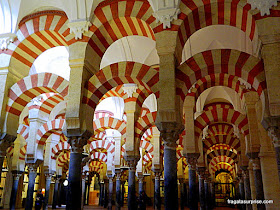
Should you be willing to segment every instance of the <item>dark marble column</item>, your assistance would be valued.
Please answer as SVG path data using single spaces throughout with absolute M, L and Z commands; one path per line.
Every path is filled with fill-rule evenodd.
M 29 173 L 28 177 L 29 179 L 28 184 L 28 188 L 26 200 L 26 204 L 25 209 L 27 210 L 31 210 L 33 207 L 33 198 L 34 192 L 35 180 L 37 173 L 37 165 L 35 164 L 28 164 L 28 169 Z
M 160 180 L 161 172 L 155 172 L 155 183 L 154 198 L 154 203 L 155 203 L 154 207 L 156 210 L 160 210 L 161 208 L 161 203 L 160 188 Z
M 256 193 L 256 200 L 264 200 L 264 194 L 263 187 L 262 176 L 260 162 L 259 158 L 253 158 L 255 159 L 250 159 L 251 163 L 252 161 L 253 168 L 254 178 Z M 257 204 L 257 209 L 260 210 L 266 209 L 265 204 Z
M 82 210 L 84 205 L 84 201 L 86 186 L 86 175 L 87 174 L 83 173 L 81 178 L 82 180 L 81 179 L 82 184 L 81 182 L 82 188 L 81 203 L 81 208 Z
M 210 210 L 211 208 L 211 197 L 210 193 L 209 178 L 208 179 L 209 174 L 208 171 L 207 171 L 204 176 L 204 191 L 205 205 L 205 209 Z
M 125 189 L 124 184 L 125 186 L 125 181 L 122 181 L 121 184 L 122 188 L 121 186 L 121 194 L 122 192 L 121 197 L 121 205 L 123 208 L 124 204 L 124 200 L 125 194 L 124 196 L 125 192 Z
M 245 194 L 244 181 L 242 175 L 239 175 L 239 181 L 240 179 L 239 184 L 239 199 L 244 200 L 245 200 Z M 240 205 L 241 209 L 244 210 L 246 209 L 245 205 Z
M 180 184 L 180 196 L 181 194 L 180 201 L 180 209 L 183 210 L 184 210 L 185 204 L 185 187 L 184 178 L 180 178 L 179 180 Z
M 144 191 L 143 185 L 143 181 L 144 177 L 141 173 L 139 176 L 138 174 L 138 193 L 140 197 L 141 192 Z
M 188 164 L 189 178 L 189 206 L 190 210 L 197 210 L 198 208 L 198 201 L 197 190 L 196 175 L 196 171 L 197 155 L 189 154 L 188 153 L 187 160 Z
M 48 209 L 49 193 L 50 191 L 51 179 L 53 175 L 52 173 L 45 173 L 46 183 L 46 188 L 44 202 L 43 209 L 46 210 Z
M 128 184 L 128 210 L 133 210 L 137 209 L 136 195 L 135 184 L 135 177 L 136 165 L 138 161 L 135 159 L 131 159 L 133 160 L 127 160 L 127 162 L 129 166 Z
M 53 198 L 52 209 L 56 209 L 56 208 L 58 201 L 58 193 L 59 181 L 61 176 L 59 175 L 58 175 L 54 178 L 55 182 L 54 189 Z
M 241 167 L 243 175 L 244 185 L 245 200 L 250 200 L 252 199 L 251 194 L 251 189 L 250 185 L 249 172 L 247 168 L 249 167 L 247 166 L 243 166 Z M 248 210 L 252 210 L 252 204 L 246 204 L 246 209 Z
M 166 137 L 163 137 L 164 145 L 164 193 L 164 197 L 165 209 L 168 210 L 177 210 L 178 208 L 178 194 L 177 173 L 177 167 L 176 148 L 177 144 L 176 143 L 177 138 L 174 138 L 174 133 L 172 132 L 168 132 L 170 133 L 164 133 Z
M 109 193 L 108 200 L 108 210 L 112 210 L 112 206 L 113 194 L 113 187 L 114 189 L 113 178 L 114 178 L 113 175 L 108 175 L 109 183 L 109 190 L 108 195 Z
M 197 170 L 199 177 L 199 196 L 200 208 L 201 210 L 205 210 L 205 190 L 204 179 L 205 171 L 205 167 L 198 167 Z
M 210 186 L 211 204 L 212 208 L 215 208 L 216 203 L 215 202 L 215 184 L 209 177 L 209 181 L 210 185 L 208 186 Z
M 122 204 L 121 199 L 122 195 L 121 186 L 121 180 L 122 174 L 119 170 L 117 173 L 116 171 L 116 210 L 120 210 L 122 205 L 121 202 Z
M 62 192 L 63 182 L 66 180 L 61 178 L 59 179 L 58 190 L 57 203 L 58 207 L 61 207 L 61 201 L 62 203 L 61 198 Z
M 100 181 L 99 185 L 100 183 L 99 199 L 99 206 L 103 206 L 104 194 L 104 181 L 102 181 L 104 180 Z
M 276 158 L 278 169 L 278 173 L 279 179 L 280 181 L 280 148 L 278 145 L 277 147 L 273 147 L 275 148 Z
M 19 182 L 19 180 L 22 174 L 22 172 L 18 171 L 12 171 L 13 177 L 13 185 L 11 194 L 10 203 L 10 209 L 13 210 L 15 209 L 16 205 L 17 194 Z
M 68 187 L 67 202 L 66 209 L 69 210 L 80 210 L 81 208 L 81 202 L 82 188 L 81 183 L 82 169 L 81 165 L 83 156 L 82 157 L 83 147 L 86 143 L 87 142 L 85 138 L 81 137 L 72 137 L 68 139 L 68 141 L 71 146 L 70 160 L 69 163 L 69 170 L 68 183 L 69 181 Z

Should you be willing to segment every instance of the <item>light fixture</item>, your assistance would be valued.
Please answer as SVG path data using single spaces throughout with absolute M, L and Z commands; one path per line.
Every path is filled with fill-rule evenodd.
M 68 186 L 68 180 L 66 179 L 63 183 L 64 186 Z

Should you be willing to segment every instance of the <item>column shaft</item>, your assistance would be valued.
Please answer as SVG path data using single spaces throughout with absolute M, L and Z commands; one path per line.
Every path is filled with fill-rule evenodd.
M 130 169 L 129 167 L 128 185 L 128 208 L 129 210 L 133 210 L 137 209 L 136 197 L 135 182 L 135 167 L 131 167 Z
M 280 182 L 280 147 L 275 147 L 276 158 L 278 171 L 278 176 Z
M 15 209 L 16 205 L 17 193 L 18 189 L 19 181 L 21 174 L 22 173 L 13 173 L 13 184 L 11 196 L 10 201 L 10 209 L 13 210 Z
M 104 187 L 104 183 L 101 183 L 100 181 L 100 185 L 99 200 L 99 206 L 103 206 L 103 201 Z
M 196 170 L 189 167 L 189 206 L 191 210 L 197 210 L 198 208 L 197 192 L 196 177 Z
M 116 209 L 119 210 L 121 209 L 121 199 L 122 195 L 120 194 L 122 194 L 121 189 L 121 181 L 119 176 L 119 179 L 117 174 L 116 185 Z
M 67 203 L 66 209 L 72 210 L 77 210 L 81 209 L 81 196 L 82 192 L 81 185 L 81 178 L 82 172 L 81 170 L 82 154 L 77 152 L 72 152 L 70 153 L 69 172 L 69 176 L 68 180 L 69 182 L 68 186 Z
M 264 195 L 262 179 L 261 169 L 253 169 L 254 175 L 255 184 L 256 190 L 256 199 L 259 200 L 264 200 Z M 257 206 L 258 210 L 262 210 L 265 209 L 265 205 L 263 204 L 257 204 Z
M 37 167 L 35 166 L 29 166 L 29 175 L 28 188 L 26 200 L 26 204 L 25 209 L 27 210 L 31 210 L 33 207 L 33 200 L 34 190 L 35 180 L 37 173 Z
M 52 209 L 56 209 L 58 196 L 58 192 L 59 178 L 57 177 L 56 176 L 54 189 L 53 198 Z
M 176 147 L 169 147 L 165 145 L 164 148 L 164 192 L 165 200 L 164 198 L 165 205 L 165 209 L 168 210 L 173 210 L 178 209 L 178 196 L 177 175 L 177 166 L 176 151 Z
M 205 190 L 204 179 L 203 175 L 199 175 L 199 195 L 200 205 L 200 209 L 203 210 L 205 209 Z
M 205 178 L 204 183 L 204 191 L 205 195 L 204 193 L 205 201 L 205 209 L 210 210 L 211 208 L 211 203 L 210 192 L 208 179 L 207 181 Z
M 112 210 L 112 206 L 113 194 L 113 177 L 109 177 L 109 191 L 108 206 L 108 210 Z
M 244 177 L 244 188 L 245 198 L 246 200 L 250 200 L 252 199 L 251 196 L 251 192 L 250 181 L 249 176 L 245 176 L 247 177 Z M 251 210 L 252 208 L 252 204 L 246 204 L 246 206 L 247 210 Z
M 155 189 L 154 196 L 155 208 L 156 210 L 160 210 L 161 208 L 161 204 L 160 189 L 160 176 L 158 175 L 159 176 L 155 176 Z
M 44 201 L 44 205 L 43 209 L 47 210 L 48 208 L 49 195 L 50 189 L 51 180 L 52 174 L 48 174 L 44 175 L 46 176 L 46 188 Z

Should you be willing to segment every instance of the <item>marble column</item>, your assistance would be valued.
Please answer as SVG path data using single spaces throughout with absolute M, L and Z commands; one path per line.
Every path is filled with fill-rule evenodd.
M 205 209 L 210 210 L 211 208 L 211 200 L 210 189 L 208 175 L 209 177 L 209 173 L 207 170 L 204 175 L 204 191 L 205 195 L 204 193 L 205 203 Z
M 251 200 L 252 198 L 251 193 L 250 180 L 249 175 L 248 166 L 241 166 L 243 176 L 244 184 L 244 188 L 245 200 Z M 252 204 L 246 204 L 246 209 L 248 210 L 252 210 Z
M 252 162 L 254 177 L 256 192 L 256 199 L 259 200 L 264 200 L 264 194 L 263 187 L 262 176 L 260 164 L 260 160 L 257 156 L 256 158 L 251 158 L 250 161 Z M 262 210 L 265 209 L 265 205 L 263 204 L 257 204 L 257 208 L 258 210 Z
M 127 160 L 127 162 L 129 166 L 128 183 L 128 210 L 133 210 L 137 209 L 136 195 L 135 184 L 135 176 L 136 166 L 138 161 L 135 159 L 129 159 L 131 160 Z
M 19 182 L 20 176 L 21 178 L 22 172 L 20 171 L 12 171 L 13 177 L 13 183 L 11 195 L 10 202 L 10 209 L 13 210 L 15 209 L 16 205 L 17 194 Z
M 63 182 L 66 180 L 61 178 L 59 180 L 57 195 L 58 193 L 57 199 L 57 203 L 58 207 L 61 207 L 61 201 L 62 203 L 61 198 L 62 190 L 63 186 Z
M 122 186 L 121 189 L 121 205 L 123 208 L 124 204 L 124 200 L 125 194 L 124 196 L 125 192 L 125 189 L 124 184 L 125 186 L 125 181 L 120 182 L 122 183 L 121 186 Z
M 87 174 L 83 173 L 81 178 L 82 178 L 81 182 L 82 182 L 81 186 L 82 184 L 82 188 L 81 203 L 81 208 L 82 210 L 84 205 L 84 201 L 86 186 L 86 175 Z
M 178 209 L 178 194 L 177 173 L 177 167 L 176 148 L 177 144 L 176 143 L 177 138 L 176 136 L 176 132 L 171 130 L 167 130 L 167 132 L 162 132 L 161 130 L 161 136 L 164 143 L 164 195 L 164 199 L 165 209 L 168 210 L 174 210 Z
M 104 194 L 104 181 L 100 181 L 100 183 L 98 184 L 100 184 L 99 199 L 99 206 L 103 206 Z
M 49 193 L 50 191 L 51 179 L 53 175 L 52 173 L 45 173 L 46 182 L 46 186 L 45 195 L 43 209 L 46 210 L 48 209 Z
M 181 194 L 180 199 L 180 209 L 183 210 L 185 206 L 185 187 L 184 178 L 180 178 L 179 180 L 180 184 L 180 196 Z
M 198 167 L 197 170 L 199 177 L 199 196 L 200 208 L 201 210 L 205 210 L 205 190 L 204 179 L 205 171 L 205 167 Z
M 81 137 L 75 137 L 77 136 L 73 137 L 70 137 L 68 140 L 71 146 L 71 151 L 70 155 L 69 168 L 68 183 L 68 187 L 67 202 L 66 209 L 71 210 L 77 210 L 81 209 L 81 202 L 82 188 L 81 183 L 82 169 L 81 165 L 83 156 L 82 157 L 83 147 L 86 143 L 87 142 L 85 138 Z
M 273 126 L 268 128 L 268 134 L 271 139 L 272 139 L 274 146 L 276 158 L 278 173 L 278 177 L 280 182 L 280 129 L 278 129 L 278 126 Z M 276 122 L 280 121 L 280 120 L 276 120 Z
M 155 186 L 154 193 L 154 203 L 155 203 L 154 207 L 156 210 L 160 210 L 161 208 L 161 204 L 160 189 L 160 180 L 161 172 L 154 172 L 155 176 L 155 184 L 154 188 Z
M 58 193 L 59 181 L 61 176 L 59 175 L 58 175 L 54 178 L 55 182 L 54 189 L 53 198 L 52 209 L 56 209 L 56 208 L 58 201 Z
M 109 193 L 108 202 L 108 210 L 112 210 L 112 206 L 113 194 L 113 186 L 114 188 L 113 179 L 114 178 L 113 175 L 108 175 L 109 183 L 109 190 L 108 195 Z
M 119 170 L 119 172 L 116 172 L 116 210 L 120 210 L 121 208 L 121 199 L 122 195 L 120 194 L 122 194 L 121 187 L 121 180 L 122 174 Z
M 197 156 L 191 154 L 187 156 L 188 167 L 189 177 L 189 206 L 190 210 L 197 210 L 198 208 L 198 200 L 197 191 L 196 174 L 196 170 Z
M 28 188 L 26 200 L 26 204 L 25 209 L 27 210 L 31 210 L 33 207 L 33 198 L 34 192 L 35 180 L 37 173 L 37 165 L 35 164 L 28 164 L 28 168 L 29 174 L 28 178 L 29 178 L 28 184 Z
M 144 191 L 143 183 L 144 179 L 144 177 L 141 173 L 141 175 L 138 175 L 138 191 L 139 197 L 142 192 L 143 191 Z
M 212 208 L 215 208 L 216 204 L 215 199 L 215 185 L 213 181 L 211 181 L 210 177 L 209 180 L 210 186 L 210 190 L 211 194 L 210 192 L 211 196 L 211 204 Z

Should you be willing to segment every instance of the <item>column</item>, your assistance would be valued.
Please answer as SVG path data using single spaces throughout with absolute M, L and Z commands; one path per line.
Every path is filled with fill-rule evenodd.
M 122 183 L 121 186 L 122 186 L 121 190 L 122 194 L 120 195 L 122 195 L 121 200 L 121 205 L 123 208 L 124 204 L 124 195 L 125 191 L 124 184 L 125 186 L 125 181 L 120 182 Z
M 139 197 L 142 192 L 143 191 L 144 191 L 143 185 L 143 181 L 144 177 L 143 174 L 139 174 L 141 175 L 138 175 L 138 191 Z
M 113 198 L 112 200 L 113 196 L 113 185 L 114 187 L 113 182 L 113 177 L 114 179 L 113 175 L 108 175 L 109 183 L 109 191 L 108 195 L 109 193 L 108 204 L 108 210 L 112 210 L 112 202 Z
M 99 184 L 100 184 L 99 200 L 99 206 L 103 206 L 103 199 L 104 195 L 103 197 L 104 191 L 104 182 L 102 179 Z
M 129 159 L 131 160 L 127 160 L 127 162 L 129 166 L 128 184 L 128 208 L 129 210 L 133 210 L 137 209 L 136 195 L 135 184 L 135 173 L 136 169 L 137 161 L 136 159 Z
M 55 184 L 54 189 L 53 198 L 52 209 L 56 209 L 58 198 L 58 192 L 59 180 L 61 176 L 59 175 L 57 175 L 54 180 L 55 180 Z
M 13 210 L 14 210 L 16 206 L 15 206 L 16 204 L 17 194 L 19 182 L 20 176 L 21 178 L 22 172 L 20 171 L 12 171 L 13 177 L 13 183 L 11 196 L 10 201 L 10 209 Z
M 28 168 L 29 174 L 28 179 L 29 177 L 28 188 L 26 200 L 26 204 L 25 209 L 28 210 L 32 210 L 33 206 L 33 200 L 34 190 L 35 180 L 37 173 L 37 165 L 35 164 L 28 164 Z
M 71 145 L 71 149 L 69 165 L 68 187 L 67 202 L 66 209 L 71 210 L 71 209 L 76 210 L 82 209 L 81 208 L 81 202 L 82 188 L 81 183 L 82 169 L 81 165 L 83 156 L 82 157 L 83 147 L 86 143 L 87 142 L 85 138 L 81 137 L 75 137 L 77 136 L 73 137 L 70 137 L 68 141 Z
M 198 198 L 197 193 L 196 176 L 196 171 L 197 155 L 189 154 L 187 156 L 188 167 L 189 177 L 189 206 L 190 210 L 197 210 L 198 208 Z
M 204 193 L 205 203 L 205 209 L 210 210 L 211 208 L 211 198 L 210 193 L 209 178 L 209 172 L 207 171 L 205 171 L 204 176 L 204 191 L 205 195 Z
M 264 193 L 263 188 L 262 175 L 260 165 L 260 161 L 258 157 L 257 157 L 253 159 L 251 157 L 250 161 L 252 162 L 253 168 L 254 177 L 256 192 L 256 199 L 259 200 L 264 200 Z M 257 204 L 257 206 L 258 210 L 262 210 L 265 209 L 265 205 L 263 204 Z
M 198 169 L 197 167 L 197 171 L 199 176 L 199 197 L 200 205 L 200 209 L 203 210 L 205 209 L 205 190 L 204 179 L 205 171 L 205 167 L 199 167 Z
M 155 183 L 154 198 L 154 203 L 155 203 L 154 207 L 156 210 L 160 210 L 161 208 L 161 203 L 160 188 L 160 180 L 161 172 L 154 172 L 155 176 Z
M 216 204 L 215 201 L 215 185 L 213 181 L 211 181 L 210 177 L 209 180 L 210 186 L 209 184 L 210 188 L 210 190 L 211 194 L 210 192 L 211 198 L 211 207 L 214 208 Z
M 81 208 L 82 210 L 84 205 L 84 201 L 86 186 L 86 175 L 87 174 L 83 173 L 81 178 L 82 178 L 81 182 L 82 182 L 81 186 L 82 184 L 82 188 L 81 203 Z
M 61 207 L 61 197 L 62 191 L 63 183 L 65 180 L 65 179 L 61 177 L 59 180 L 58 188 L 57 195 L 58 193 L 57 199 L 57 203 L 58 207 Z
M 122 195 L 121 186 L 121 179 L 122 173 L 119 171 L 117 171 L 116 174 L 116 210 L 120 210 L 121 208 L 122 203 L 121 200 Z
M 180 178 L 179 180 L 180 184 L 180 193 L 181 197 L 180 198 L 180 206 L 181 210 L 183 210 L 185 206 L 185 187 L 184 178 Z
M 277 165 L 278 173 L 278 177 L 280 181 L 280 129 L 278 129 L 278 126 L 273 126 L 268 128 L 268 134 L 269 136 L 273 141 L 275 152 Z M 279 123 L 280 125 L 280 120 L 274 120 L 274 123 Z
M 251 189 L 250 185 L 249 172 L 247 168 L 249 167 L 247 166 L 241 166 L 243 176 L 244 184 L 244 188 L 245 200 L 250 200 L 252 199 L 251 194 Z M 246 208 L 247 210 L 251 210 L 252 208 L 252 204 L 246 204 Z
M 49 195 L 50 189 L 51 179 L 53 175 L 52 173 L 45 173 L 46 183 L 46 188 L 44 202 L 43 209 L 47 210 L 48 208 Z

